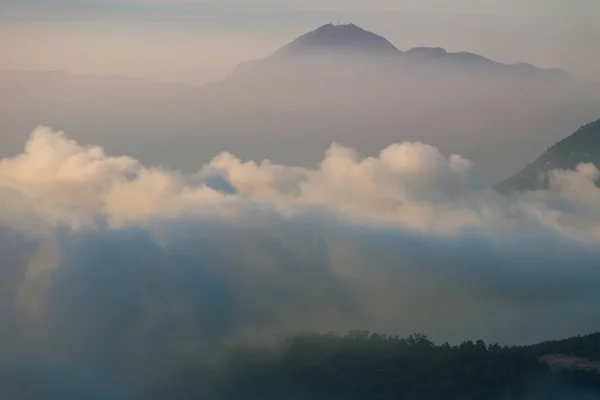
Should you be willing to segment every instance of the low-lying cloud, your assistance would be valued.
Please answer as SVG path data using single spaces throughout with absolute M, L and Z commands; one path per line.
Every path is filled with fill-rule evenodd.
M 219 348 L 240 341 L 268 340 L 295 330 L 343 331 L 356 328 L 403 334 L 422 332 L 439 341 L 478 338 L 505 343 L 520 343 L 598 330 L 595 311 L 600 301 L 600 190 L 594 185 L 600 174 L 595 166 L 583 163 L 574 171 L 553 171 L 550 190 L 503 197 L 476 182 L 473 163 L 457 155 L 445 157 L 436 148 L 420 143 L 400 143 L 385 148 L 378 157 L 366 158 L 342 145 L 332 144 L 319 165 L 309 168 L 245 161 L 223 152 L 192 175 L 143 165 L 133 158 L 107 156 L 100 147 L 82 146 L 47 128 L 40 127 L 33 132 L 22 154 L 0 160 L 0 354 L 0 367 L 9 378 L 8 393 L 21 385 L 32 393 L 55 393 L 62 398 L 85 398 L 86 387 L 103 398 L 127 397 L 164 382 L 180 364 L 193 361 L 218 362 Z

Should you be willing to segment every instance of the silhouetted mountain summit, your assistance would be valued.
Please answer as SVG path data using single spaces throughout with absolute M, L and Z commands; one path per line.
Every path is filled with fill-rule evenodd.
M 600 109 L 600 89 L 577 81 L 562 71 L 539 68 L 528 64 L 507 64 L 465 51 L 451 51 L 437 46 L 400 49 L 383 37 L 352 24 L 342 25 L 327 24 L 300 36 L 263 58 L 242 64 L 224 79 L 202 89 L 207 106 L 203 108 L 218 116 L 224 110 L 244 116 L 230 119 L 233 126 L 230 130 L 251 129 L 254 135 L 265 132 L 287 143 L 308 135 L 317 138 L 324 147 L 335 141 L 373 154 L 392 142 L 419 141 L 434 145 L 443 152 L 460 154 L 474 161 L 483 177 L 497 182 L 515 172 L 514 165 L 528 162 L 546 145 L 563 137 L 564 133 L 597 116 Z M 300 154 L 297 143 L 292 153 Z M 320 160 L 320 152 L 310 162 Z
M 470 80 L 474 78 L 473 73 L 489 78 L 510 79 L 541 79 L 560 82 L 573 80 L 566 72 L 556 69 L 542 69 L 529 64 L 504 64 L 470 52 L 450 52 L 440 47 L 417 47 L 404 51 L 400 50 L 384 37 L 363 29 L 353 24 L 336 25 L 326 24 L 297 38 L 266 58 L 241 64 L 230 77 L 247 77 L 253 80 L 281 76 L 288 78 L 291 74 L 298 78 L 305 76 L 326 76 L 328 80 L 333 75 L 338 74 L 355 75 L 357 71 L 368 71 L 369 75 L 385 76 L 392 79 L 401 75 L 414 79 L 415 75 L 449 73 L 467 75 L 462 77 Z M 441 80 L 448 80 L 447 75 Z
M 320 27 L 299 37 L 276 52 L 274 56 L 290 56 L 308 53 L 344 51 L 349 52 L 372 52 L 382 54 L 402 54 L 396 47 L 383 37 L 367 31 L 353 24 L 336 25 L 328 24 Z

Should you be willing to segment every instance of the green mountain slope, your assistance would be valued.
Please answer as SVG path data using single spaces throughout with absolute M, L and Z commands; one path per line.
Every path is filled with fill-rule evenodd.
M 515 175 L 507 179 L 496 186 L 497 191 L 505 194 L 511 192 L 544 189 L 548 187 L 548 172 L 555 169 L 574 169 L 579 163 L 593 163 L 597 166 L 600 166 L 600 119 L 583 126 L 574 133 L 549 148 L 539 157 Z

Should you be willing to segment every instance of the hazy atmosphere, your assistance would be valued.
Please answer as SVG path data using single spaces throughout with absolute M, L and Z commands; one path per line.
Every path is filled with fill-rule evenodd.
M 0 49 L 3 55 L 0 61 L 0 69 L 57 70 L 80 73 L 125 75 L 160 80 L 200 83 L 222 78 L 240 62 L 268 55 L 292 38 L 328 22 L 347 21 L 383 35 L 402 50 L 420 46 L 443 47 L 452 51 L 470 51 L 506 63 L 528 62 L 543 67 L 561 67 L 581 79 L 600 81 L 600 62 L 596 55 L 600 48 L 599 3 L 594 0 L 409 0 L 400 2 L 391 0 L 255 0 L 107 0 L 53 0 L 47 1 L 25 0 L 3 0 L 0 6 Z
M 239 400 L 388 400 L 563 400 L 600 398 L 600 291 L 600 3 L 592 0 L 320 1 L 98 0 L 0 1 L 0 399 Z

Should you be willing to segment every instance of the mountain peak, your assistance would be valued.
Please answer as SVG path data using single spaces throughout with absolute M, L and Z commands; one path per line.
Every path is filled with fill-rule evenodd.
M 365 53 L 363 52 L 390 53 L 401 53 L 398 49 L 386 39 L 371 32 L 365 30 L 353 24 L 348 24 L 336 25 L 329 23 L 301 36 L 292 42 L 280 49 L 276 54 L 281 55 L 291 55 L 309 52 L 327 52 L 336 51 Z

